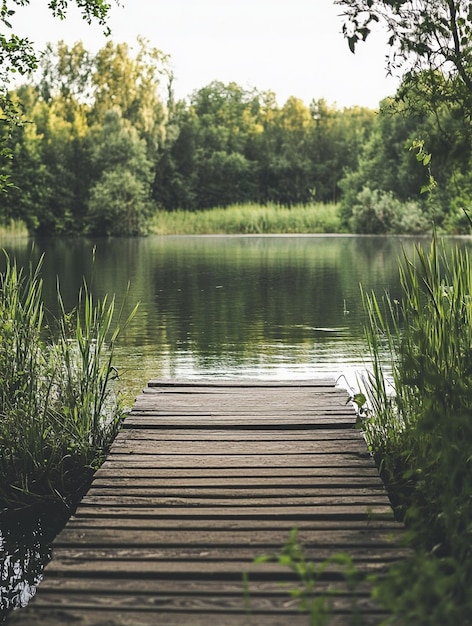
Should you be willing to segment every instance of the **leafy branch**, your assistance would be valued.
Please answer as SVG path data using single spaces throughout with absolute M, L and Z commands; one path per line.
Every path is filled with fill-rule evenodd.
M 428 193 L 433 191 L 437 186 L 437 182 L 432 174 L 430 164 L 432 156 L 431 153 L 425 151 L 424 146 L 424 140 L 420 139 L 414 139 L 409 148 L 409 151 L 416 151 L 416 160 L 421 163 L 425 168 L 426 166 L 428 174 L 427 179 L 427 183 L 421 187 L 420 192 L 423 193 Z

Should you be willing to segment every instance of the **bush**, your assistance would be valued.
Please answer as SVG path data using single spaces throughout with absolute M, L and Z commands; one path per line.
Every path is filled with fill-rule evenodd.
M 419 204 L 413 201 L 401 202 L 390 192 L 383 192 L 365 187 L 357 196 L 356 201 L 352 208 L 352 212 L 349 222 L 349 229 L 353 232 L 363 234 L 401 234 L 405 233 L 414 234 L 427 232 L 429 226 L 427 217 L 423 212 Z

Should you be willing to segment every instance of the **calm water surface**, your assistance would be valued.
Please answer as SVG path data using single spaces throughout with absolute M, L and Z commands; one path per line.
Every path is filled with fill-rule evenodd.
M 126 390 L 133 397 L 152 377 L 253 377 L 269 379 L 304 379 L 339 374 L 364 362 L 363 315 L 360 299 L 359 282 L 368 290 L 398 292 L 398 260 L 403 246 L 410 252 L 416 241 L 410 238 L 393 238 L 346 236 L 255 236 L 243 237 L 207 236 L 192 237 L 178 236 L 105 240 L 40 240 L 35 242 L 33 254 L 36 259 L 44 252 L 45 297 L 49 307 L 55 309 L 55 285 L 58 276 L 67 308 L 73 309 L 84 275 L 97 295 L 115 294 L 119 304 L 126 298 L 128 310 L 139 300 L 139 312 L 120 341 L 117 364 Z M 24 240 L 10 241 L 1 244 L 23 264 L 31 257 L 31 242 Z
M 130 403 L 151 378 L 162 377 L 200 378 L 256 377 L 262 379 L 303 379 L 340 376 L 365 365 L 364 318 L 360 298 L 359 284 L 380 294 L 387 289 L 394 298 L 399 294 L 398 263 L 403 247 L 410 255 L 417 240 L 411 238 L 342 236 L 205 236 L 193 237 L 180 236 L 129 239 L 71 240 L 38 240 L 33 243 L 26 239 L 4 239 L 0 244 L 23 265 L 44 253 L 44 296 L 49 310 L 56 311 L 56 282 L 58 278 L 66 308 L 73 309 L 84 276 L 96 295 L 115 294 L 119 306 L 123 301 L 128 312 L 139 301 L 139 312 L 120 340 L 116 364 L 120 373 L 123 389 Z M 14 532 L 0 524 L 3 534 L 0 544 L 0 602 L 5 606 L 19 606 L 27 601 L 41 575 L 41 562 L 47 549 L 41 542 L 40 530 L 29 531 L 30 544 L 22 532 Z M 460 245 L 469 245 L 469 239 L 459 239 Z

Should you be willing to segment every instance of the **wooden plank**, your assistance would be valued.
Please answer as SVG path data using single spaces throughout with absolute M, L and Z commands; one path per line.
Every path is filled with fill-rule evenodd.
M 190 429 L 215 428 L 250 429 L 260 431 L 266 429 L 274 429 L 274 418 L 256 418 L 243 416 L 237 417 L 216 417 L 209 414 L 190 417 L 183 417 L 153 414 L 154 415 L 135 414 L 126 418 L 123 424 L 124 429 L 131 428 L 158 429 L 162 430 L 180 428 Z M 283 418 L 276 426 L 280 425 L 280 430 L 287 431 L 309 426 L 314 429 L 318 428 L 351 429 L 356 421 L 350 416 L 342 415 L 338 417 L 325 418 L 317 416 L 300 418 L 302 417 Z
M 206 625 L 211 624 L 269 626 L 307 624 L 307 616 L 299 614 L 297 602 L 279 583 L 301 584 L 292 571 L 277 563 L 253 563 L 258 554 L 278 554 L 295 527 L 306 559 L 318 564 L 327 562 L 315 593 L 330 595 L 336 586 L 331 626 L 348 626 L 354 604 L 361 611 L 363 625 L 378 624 L 386 617 L 371 600 L 369 583 L 361 582 L 354 595 L 332 557 L 341 551 L 350 555 L 362 575 L 382 574 L 389 564 L 409 554 L 401 545 L 402 528 L 394 520 L 389 501 L 361 432 L 355 429 L 356 417 L 345 391 L 337 389 L 331 381 L 248 382 L 215 380 L 194 382 L 156 380 L 139 396 L 108 456 L 74 515 L 54 542 L 52 559 L 33 605 L 12 616 L 12 626 L 57 626 L 75 621 L 82 626 Z M 249 611 L 242 578 L 245 572 L 249 574 Z
M 256 508 L 261 509 L 268 509 L 272 512 L 284 510 L 293 511 L 300 507 L 323 507 L 330 506 L 337 507 L 348 506 L 354 509 L 360 505 L 371 508 L 385 503 L 385 494 L 377 492 L 373 494 L 349 495 L 338 495 L 292 496 L 268 497 L 236 498 L 231 494 L 221 497 L 175 496 L 161 497 L 150 494 L 139 495 L 119 494 L 105 495 L 101 493 L 96 494 L 94 491 L 83 498 L 81 505 L 107 507 L 153 507 L 157 514 L 170 508 L 181 507 L 192 508 L 199 507 L 203 511 L 210 508 L 214 510 L 218 507 L 223 508 L 239 508 L 242 512 Z
M 71 529 L 91 532 L 96 530 L 102 532 L 109 530 L 113 533 L 122 530 L 129 530 L 133 532 L 136 540 L 145 530 L 156 531 L 171 531 L 178 534 L 188 530 L 205 532 L 209 538 L 216 532 L 226 531 L 230 532 L 247 531 L 251 533 L 275 531 L 280 531 L 285 535 L 281 545 L 287 541 L 294 525 L 290 519 L 256 519 L 246 518 L 225 520 L 223 525 L 213 525 L 212 520 L 176 519 L 170 519 L 154 517 L 149 519 L 132 517 L 114 518 L 97 516 L 93 517 L 79 517 L 73 516 L 68 523 L 66 529 Z M 397 535 L 403 533 L 403 527 L 393 520 L 392 515 L 385 518 L 362 518 L 358 519 L 342 518 L 298 519 L 296 525 L 298 532 L 319 531 L 328 532 L 342 530 L 350 530 L 362 536 L 366 533 L 374 536 L 386 532 Z
M 95 477 L 93 481 L 94 493 L 101 489 L 111 490 L 116 489 L 139 489 L 146 488 L 167 491 L 177 488 L 181 494 L 189 490 L 204 493 L 210 490 L 213 492 L 223 490 L 242 490 L 260 493 L 264 496 L 264 491 L 284 489 L 288 492 L 295 491 L 300 495 L 305 492 L 342 489 L 346 490 L 357 489 L 379 489 L 384 491 L 384 486 L 379 476 L 352 476 L 348 475 L 339 477 L 330 475 L 272 476 L 248 477 L 247 475 L 226 477 L 221 474 L 193 477 L 190 473 L 186 478 L 184 485 L 182 480 L 183 474 L 162 478 L 153 471 L 148 475 L 126 475 L 109 477 L 105 474 L 101 474 Z
M 173 392 L 177 389 L 187 390 L 191 387 L 192 393 L 205 392 L 210 388 L 221 389 L 225 392 L 229 389 L 233 390 L 238 388 L 247 389 L 271 388 L 280 389 L 294 388 L 298 389 L 307 388 L 311 388 L 315 389 L 324 388 L 331 390 L 339 390 L 335 385 L 332 379 L 328 378 L 295 381 L 291 380 L 263 381 L 251 378 L 249 379 L 230 379 L 201 378 L 194 380 L 170 379 L 151 379 L 148 383 L 147 389 L 157 388 L 161 387 L 165 391 Z
M 250 519 L 269 519 L 273 520 L 290 519 L 295 527 L 301 519 L 338 519 L 345 518 L 350 519 L 391 518 L 392 511 L 388 501 L 381 504 L 339 505 L 304 506 L 278 507 L 250 506 L 243 508 L 238 506 L 202 507 L 185 507 L 172 505 L 160 508 L 141 506 L 104 506 L 94 502 L 89 505 L 85 502 L 78 507 L 75 514 L 76 517 L 120 517 L 181 519 L 185 517 L 197 520 L 217 520 L 220 525 L 222 520 L 243 518 Z
M 237 545 L 225 546 L 178 546 L 174 547 L 148 546 L 135 546 L 131 547 L 113 546 L 87 547 L 82 546 L 64 547 L 55 546 L 53 555 L 54 561 L 49 570 L 50 572 L 62 568 L 86 572 L 91 568 L 102 567 L 101 562 L 106 563 L 111 572 L 116 573 L 117 569 L 130 573 L 134 567 L 143 573 L 148 566 L 152 572 L 152 564 L 165 562 L 166 572 L 169 572 L 169 562 L 176 563 L 177 571 L 193 572 L 196 566 L 203 573 L 205 567 L 213 565 L 217 571 L 221 566 L 223 571 L 233 571 L 233 563 L 244 563 L 251 568 L 255 556 L 254 547 Z M 397 560 L 409 552 L 394 545 L 370 546 L 345 546 L 342 542 L 337 548 L 337 552 L 343 552 L 344 548 L 349 547 L 349 554 L 358 566 L 367 563 L 384 563 Z M 320 564 L 333 556 L 333 546 L 323 547 L 308 544 L 304 546 L 304 556 L 314 563 Z M 286 568 L 281 568 L 284 573 Z
M 92 560 L 85 552 L 81 556 L 61 559 L 54 557 L 47 569 L 48 576 L 65 576 L 110 578 L 115 581 L 125 578 L 151 579 L 155 580 L 168 579 L 200 579 L 200 578 L 241 580 L 242 573 L 246 572 L 251 576 L 266 580 L 297 581 L 299 577 L 290 571 L 287 567 L 273 562 L 255 564 L 248 559 L 224 560 L 185 559 L 181 561 L 175 558 L 167 560 L 159 559 L 133 559 L 127 558 L 122 561 L 114 557 L 109 560 L 105 557 Z M 364 575 L 383 572 L 390 559 L 379 560 L 370 559 L 357 564 L 357 570 Z M 337 563 L 330 563 L 323 569 L 322 580 L 342 578 Z M 392 562 L 399 559 L 392 555 Z
M 344 449 L 335 441 L 301 441 L 273 442 L 269 441 L 253 442 L 250 449 L 252 454 L 269 455 L 284 455 L 295 454 L 299 455 L 310 454 L 333 454 L 340 453 L 358 454 L 366 458 L 365 441 L 358 439 L 345 444 Z M 214 442 L 194 440 L 192 441 L 172 441 L 172 455 L 222 455 L 245 455 L 248 450 L 248 441 L 232 441 L 220 440 L 216 448 Z M 147 454 L 156 455 L 166 454 L 169 450 L 169 442 L 156 440 L 139 440 L 135 439 L 127 440 L 121 439 L 114 444 L 114 453 L 139 454 L 143 455 Z
M 264 457 L 259 454 L 247 455 L 223 455 L 219 454 L 209 455 L 183 455 L 161 454 L 157 456 L 120 453 L 116 453 L 108 458 L 102 468 L 112 471 L 116 469 L 133 468 L 141 469 L 146 468 L 209 468 L 213 469 L 236 468 L 244 469 L 270 467 L 278 468 L 290 465 L 295 468 L 329 467 L 333 469 L 332 474 L 336 475 L 337 468 L 341 466 L 344 473 L 347 468 L 370 468 L 372 461 L 368 455 L 359 455 L 347 453 L 333 454 L 321 454 L 315 455 L 311 454 L 299 455 L 295 454 Z
M 286 431 L 285 429 L 266 429 L 261 432 L 252 430 L 214 429 L 195 429 L 190 432 L 180 429 L 167 429 L 163 430 L 145 429 L 135 429 L 129 428 L 118 433 L 115 442 L 128 441 L 135 439 L 141 441 L 191 441 L 196 439 L 200 441 L 255 441 L 259 442 L 272 441 L 290 442 L 307 440 L 312 441 L 360 441 L 365 442 L 362 431 L 350 428 L 345 430 L 321 429 L 303 429 Z
M 80 527 L 68 525 L 58 536 L 54 542 L 55 548 L 76 545 L 83 549 L 85 538 L 89 547 L 123 546 L 161 546 L 165 547 L 188 546 L 201 547 L 230 546 L 251 546 L 256 550 L 278 549 L 286 543 L 289 537 L 285 529 L 266 530 L 262 529 L 241 529 L 225 530 L 220 528 L 215 530 L 203 529 L 175 529 L 147 528 L 143 529 L 134 527 L 115 529 L 107 525 L 95 527 L 91 526 Z M 305 547 L 314 544 L 319 547 L 344 548 L 348 546 L 396 546 L 400 535 L 399 529 L 388 528 L 374 533 L 367 531 L 359 532 L 359 529 L 345 528 L 334 530 L 328 527 L 318 530 L 299 530 L 298 539 Z
M 362 487 L 333 487 L 333 485 L 318 487 L 311 485 L 304 487 L 299 485 L 289 489 L 283 485 L 277 487 L 269 488 L 265 485 L 258 488 L 232 487 L 230 492 L 222 485 L 218 487 L 186 487 L 161 488 L 159 484 L 153 485 L 145 484 L 137 486 L 124 479 L 122 487 L 117 483 L 102 486 L 95 484 L 92 492 L 94 497 L 114 498 L 118 496 L 146 498 L 157 498 L 161 500 L 180 498 L 187 499 L 216 500 L 225 501 L 229 499 L 233 501 L 246 500 L 259 500 L 267 504 L 275 499 L 286 501 L 289 497 L 292 503 L 297 499 L 314 498 L 318 503 L 320 498 L 326 497 L 333 498 L 350 498 L 353 502 L 359 497 L 380 497 L 385 502 L 385 492 L 381 485 Z
M 209 485 L 213 484 L 226 478 L 231 481 L 252 480 L 259 484 L 263 482 L 272 480 L 285 483 L 288 479 L 322 481 L 332 479 L 334 482 L 351 478 L 355 480 L 361 479 L 381 481 L 376 467 L 372 464 L 354 468 L 350 467 L 338 467 L 334 473 L 332 467 L 293 467 L 223 468 L 158 468 L 152 467 L 136 468 L 130 476 L 129 469 L 120 469 L 113 464 L 113 472 L 107 467 L 103 467 L 96 472 L 95 477 L 100 480 L 130 478 L 142 479 L 149 478 L 162 479 L 164 485 L 166 480 L 174 482 L 181 480 L 181 484 L 191 484 L 192 480 L 207 480 Z M 232 482 L 227 486 L 232 486 Z
M 192 608 L 185 611 L 168 613 L 160 610 L 158 606 L 145 612 L 135 608 L 126 611 L 122 610 L 110 612 L 100 609 L 87 610 L 71 608 L 48 608 L 44 609 L 32 607 L 28 611 L 28 616 L 25 610 L 19 612 L 11 617 L 9 622 L 18 626 L 30 626 L 34 625 L 49 626 L 63 626 L 67 624 L 80 624 L 80 626 L 157 626 L 207 626 L 220 623 L 226 626 L 287 626 L 287 615 L 290 615 L 290 626 L 307 626 L 307 615 L 299 613 L 294 606 L 292 613 L 267 610 L 264 614 L 248 612 L 240 613 L 230 613 L 227 609 L 205 613 L 196 611 Z M 383 612 L 363 616 L 363 626 L 378 626 L 385 617 Z M 337 614 L 330 619 L 330 626 L 347 626 L 351 623 L 350 617 L 345 614 Z M 160 615 L 159 620 L 156 624 L 156 614 Z M 219 622 L 219 618 L 225 621 Z M 45 613 L 47 617 L 45 622 Z
M 136 611 L 136 605 L 140 605 L 141 611 L 153 611 L 158 603 L 160 611 L 179 612 L 192 610 L 192 614 L 200 614 L 210 610 L 214 613 L 225 613 L 230 611 L 234 613 L 245 614 L 247 610 L 244 603 L 244 597 L 241 592 L 241 598 L 228 597 L 220 594 L 217 599 L 206 596 L 165 596 L 159 593 L 143 595 L 109 594 L 102 596 L 87 594 L 76 594 L 61 603 L 48 603 L 43 600 L 42 606 L 46 609 L 57 610 L 58 604 L 64 606 L 67 611 L 76 610 L 94 610 L 100 609 L 120 611 Z M 263 611 L 276 612 L 291 617 L 297 610 L 297 602 L 286 595 L 281 595 L 268 599 L 264 598 L 251 598 L 251 610 L 254 616 Z M 348 595 L 342 596 L 333 593 L 332 605 L 335 611 L 346 613 L 351 610 L 354 603 L 352 596 Z M 357 609 L 365 612 L 378 612 L 378 607 L 369 597 L 360 597 L 356 599 Z

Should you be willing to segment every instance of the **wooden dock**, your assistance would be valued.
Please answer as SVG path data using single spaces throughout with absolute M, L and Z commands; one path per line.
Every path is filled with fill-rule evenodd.
M 388 564 L 405 556 L 400 544 L 401 526 L 394 521 L 388 499 L 360 430 L 355 429 L 356 416 L 346 393 L 329 381 L 278 383 L 152 381 L 138 398 L 103 467 L 97 472 L 91 488 L 53 545 L 53 558 L 30 606 L 11 615 L 7 623 L 24 626 L 73 624 L 79 626 L 246 626 L 309 625 L 308 617 L 298 612 L 298 601 L 288 594 L 298 581 L 287 567 L 274 562 L 254 564 L 254 558 L 262 554 L 279 554 L 293 528 L 297 528 L 306 559 L 318 564 L 340 552 L 348 553 L 361 573 L 382 572 Z M 361 613 L 365 624 L 379 624 L 384 616 L 370 599 L 368 583 L 361 583 L 353 593 L 336 565 L 327 566 L 316 587 L 320 595 L 339 590 L 333 597 L 333 625 L 349 625 L 354 604 Z M 243 585 L 243 572 L 248 574 L 249 584 Z

